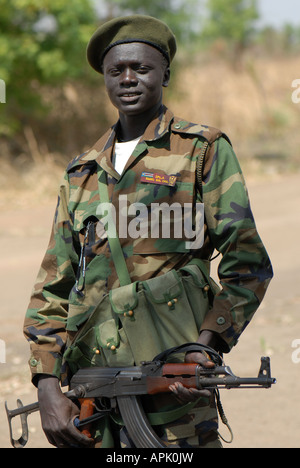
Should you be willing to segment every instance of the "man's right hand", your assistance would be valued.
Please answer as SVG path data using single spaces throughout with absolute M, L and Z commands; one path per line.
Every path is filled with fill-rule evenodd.
M 39 379 L 38 384 L 38 396 L 42 426 L 49 443 L 59 448 L 85 447 L 90 449 L 94 444 L 93 439 L 88 438 L 75 428 L 74 423 L 74 419 L 79 416 L 79 409 L 71 400 L 64 396 L 60 388 L 58 378 L 46 375 L 42 375 Z

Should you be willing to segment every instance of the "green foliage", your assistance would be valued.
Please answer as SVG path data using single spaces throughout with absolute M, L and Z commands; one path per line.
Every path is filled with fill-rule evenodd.
M 203 32 L 203 36 L 209 40 L 213 40 L 221 38 L 231 45 L 239 49 L 243 49 L 248 45 L 254 31 L 255 22 L 259 17 L 257 9 L 256 0 L 208 0 L 207 5 L 209 17 Z
M 294 54 L 294 53 L 298 54 L 299 50 L 300 42 L 300 26 L 297 26 L 288 24 L 284 24 L 281 29 L 276 29 L 271 26 L 266 26 L 257 32 L 255 40 L 256 44 L 267 53 L 273 55 L 285 53 Z
M 1 107 L 0 122 L 0 133 L 11 135 L 20 128 L 25 119 L 32 119 L 33 115 L 38 116 L 44 115 L 45 107 L 43 100 L 43 86 L 61 86 L 70 79 L 84 79 L 88 77 L 88 67 L 84 67 L 86 44 L 95 27 L 95 12 L 90 0 L 72 0 L 71 9 L 69 0 L 4 0 L 0 0 L 0 78 L 5 81 L 7 88 L 7 104 Z

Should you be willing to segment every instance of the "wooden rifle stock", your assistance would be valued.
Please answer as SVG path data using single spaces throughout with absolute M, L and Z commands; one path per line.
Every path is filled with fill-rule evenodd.
M 79 421 L 82 421 L 86 419 L 91 417 L 94 413 L 95 409 L 95 399 L 93 398 L 83 398 L 78 400 L 81 406 L 80 411 Z M 82 429 L 80 429 L 83 434 L 90 438 L 92 438 L 91 432 L 91 423 L 86 424 Z
M 197 380 L 196 376 L 199 365 L 194 363 L 169 363 L 164 365 L 161 369 L 161 376 L 151 376 L 146 379 L 147 393 L 151 395 L 161 393 L 170 392 L 169 386 L 177 382 L 182 383 L 183 386 L 187 388 L 197 388 Z

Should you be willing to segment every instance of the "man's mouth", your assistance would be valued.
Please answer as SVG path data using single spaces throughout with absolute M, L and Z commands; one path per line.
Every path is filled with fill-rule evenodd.
M 129 102 L 135 101 L 141 94 L 140 92 L 127 92 L 129 93 L 124 93 L 119 96 L 122 101 Z

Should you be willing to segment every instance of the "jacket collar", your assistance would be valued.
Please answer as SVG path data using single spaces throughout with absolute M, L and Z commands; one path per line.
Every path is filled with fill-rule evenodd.
M 111 162 L 111 154 L 116 138 L 116 133 L 119 123 L 119 121 L 114 125 L 95 143 L 91 149 L 75 158 L 69 165 L 66 172 L 71 172 L 75 167 L 96 162 L 107 172 L 111 174 L 115 178 L 119 179 L 119 174 L 114 169 Z M 146 130 L 138 145 L 140 150 L 139 154 L 147 149 L 147 142 L 151 142 L 160 139 L 169 131 L 174 118 L 173 114 L 169 109 L 162 105 L 156 117 L 151 122 L 146 129 Z

